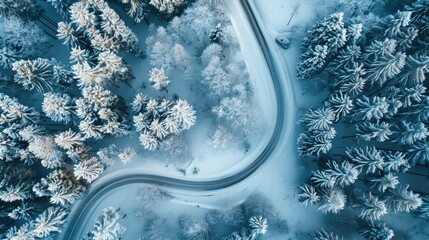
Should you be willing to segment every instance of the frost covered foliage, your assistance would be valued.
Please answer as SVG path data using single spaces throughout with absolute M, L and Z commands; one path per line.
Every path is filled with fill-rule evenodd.
M 75 103 L 76 107 L 76 114 L 80 120 L 79 129 L 85 138 L 90 138 L 101 139 L 104 135 L 119 136 L 123 136 L 129 134 L 129 127 L 126 121 L 126 104 L 122 97 L 115 95 L 110 91 L 99 86 L 95 86 L 93 87 L 88 87 L 83 89 L 82 93 L 83 97 L 76 99 Z
M 2 232 L 6 232 L 7 239 L 30 239 L 39 238 L 44 239 L 52 233 L 58 232 L 65 219 L 66 213 L 69 206 L 78 199 L 82 197 L 88 184 L 96 179 L 104 169 L 104 165 L 98 164 L 98 168 L 93 167 L 99 161 L 93 158 L 88 160 L 90 154 L 89 150 L 84 144 L 84 140 L 76 133 L 70 130 L 54 135 L 45 134 L 49 130 L 40 126 L 39 115 L 34 109 L 21 104 L 16 99 L 0 93 L 0 128 L 1 132 L 0 157 L 0 174 L 3 178 L 0 182 L 0 201 L 8 204 L 7 217 L 0 217 L 6 224 L 2 226 Z M 23 220 L 27 221 L 25 225 L 19 225 Z M 73 169 L 74 160 L 80 163 L 75 163 L 75 168 Z M 89 160 L 93 164 L 84 164 Z M 65 208 L 53 207 L 59 205 Z M 78 180 L 83 178 L 86 182 Z M 43 208 L 48 210 L 42 212 Z
M 38 58 L 34 60 L 23 60 L 17 61 L 12 64 L 12 70 L 16 72 L 14 78 L 15 82 L 23 86 L 24 90 L 35 90 L 41 92 L 52 91 L 55 86 L 65 86 L 69 85 L 73 80 L 71 72 L 63 67 L 54 59 L 49 60 L 42 58 Z
M 22 0 L 18 1 L 10 0 L 2 0 L 0 3 L 0 16 L 5 17 L 9 17 L 14 16 L 18 17 L 22 19 L 30 20 L 34 20 L 39 18 L 43 12 L 43 10 L 36 0 Z
M 368 18 L 370 23 L 363 24 L 363 16 L 349 20 L 341 13 L 331 15 L 317 23 L 308 33 L 303 42 L 303 49 L 317 49 L 323 47 L 323 59 L 308 57 L 304 53 L 298 72 L 301 77 L 308 78 L 318 75 L 323 78 L 329 78 L 329 95 L 321 106 L 313 108 L 304 113 L 299 122 L 305 131 L 298 137 L 298 150 L 302 157 L 317 157 L 319 169 L 312 172 L 308 183 L 300 187 L 299 199 L 306 205 L 318 205 L 319 211 L 336 213 L 348 206 L 358 209 L 359 217 L 369 223 L 369 229 L 362 234 L 369 239 L 391 239 L 394 232 L 377 221 L 390 212 L 407 212 L 420 211 L 424 202 L 419 193 L 414 192 L 413 187 L 399 181 L 401 175 L 408 174 L 409 169 L 429 164 L 428 144 L 429 128 L 428 115 L 429 99 L 426 80 L 429 73 L 429 56 L 426 47 L 422 47 L 422 43 L 428 43 L 427 25 L 423 27 L 422 22 L 429 20 L 428 1 L 417 1 L 403 11 L 381 18 Z M 322 64 L 309 63 L 317 69 L 310 70 L 307 63 L 316 60 Z M 358 179 L 363 179 L 365 183 L 356 190 Z M 316 51 L 307 54 L 315 54 Z
M 126 229 L 123 225 L 122 221 L 125 216 L 121 216 L 119 212 L 121 209 L 114 207 L 110 207 L 103 209 L 102 215 L 97 220 L 92 231 L 88 232 L 87 236 L 83 239 L 94 240 L 114 240 L 121 239 Z
M 145 149 L 152 150 L 156 150 L 161 142 L 171 136 L 180 134 L 183 130 L 187 130 L 195 124 L 196 120 L 196 113 L 192 106 L 184 100 L 179 99 L 175 101 L 172 101 L 166 98 L 160 98 L 158 99 L 150 98 L 142 94 L 137 94 L 132 104 L 133 111 L 137 114 L 133 118 L 134 124 L 136 131 L 141 133 L 139 139 L 141 144 Z
M 52 233 L 56 233 L 61 232 L 61 227 L 66 221 L 67 213 L 65 209 L 60 207 L 49 207 L 43 212 L 34 219 L 19 227 L 21 228 L 13 227 L 6 232 L 5 239 L 45 239 L 49 237 Z
M 140 55 L 141 51 L 138 45 L 138 38 L 125 24 L 119 15 L 102 0 L 100 1 L 80 1 L 73 4 L 69 7 L 70 19 L 70 23 L 64 22 L 58 23 L 57 35 L 59 39 L 63 39 L 65 44 L 71 47 L 71 54 L 72 69 L 80 87 L 85 87 L 97 85 L 104 85 L 121 80 L 130 80 L 133 78 L 130 67 L 126 64 L 118 54 L 120 51 L 130 52 L 136 55 Z
M 4 18 L 0 23 L 0 65 L 4 68 L 10 68 L 15 61 L 27 58 L 32 58 L 45 54 L 49 46 L 47 36 L 38 25 L 30 21 L 25 21 L 20 18 L 15 16 L 10 16 L 12 17 Z

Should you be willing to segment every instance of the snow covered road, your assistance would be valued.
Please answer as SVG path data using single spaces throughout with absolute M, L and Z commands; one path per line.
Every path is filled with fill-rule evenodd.
M 286 156 L 280 156 L 285 143 L 285 139 L 292 138 L 295 124 L 295 101 L 293 92 L 285 66 L 279 64 L 275 57 L 271 54 L 271 50 L 252 10 L 248 0 L 236 0 L 231 6 L 237 8 L 232 11 L 237 13 L 236 18 L 242 18 L 247 21 L 251 27 L 259 45 L 259 51 L 262 51 L 265 63 L 269 69 L 269 73 L 274 88 L 276 103 L 275 109 L 276 115 L 275 128 L 271 137 L 265 147 L 255 159 L 249 164 L 235 171 L 224 176 L 212 179 L 196 180 L 191 180 L 188 178 L 175 178 L 167 176 L 163 176 L 157 173 L 145 173 L 140 170 L 135 170 L 131 169 L 115 172 L 101 179 L 92 187 L 85 197 L 74 206 L 70 214 L 67 226 L 58 237 L 58 239 L 68 239 L 73 240 L 82 238 L 87 221 L 91 211 L 101 197 L 113 190 L 128 184 L 139 183 L 145 183 L 161 185 L 170 188 L 174 189 L 198 192 L 204 192 L 224 189 L 235 185 L 244 181 L 254 174 L 262 165 L 266 165 L 271 161 L 281 158 L 287 161 Z

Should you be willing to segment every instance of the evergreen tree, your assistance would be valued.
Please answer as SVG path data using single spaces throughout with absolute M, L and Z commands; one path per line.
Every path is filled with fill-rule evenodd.
M 382 155 L 380 151 L 379 151 L 374 147 L 370 147 L 366 146 L 364 149 L 360 148 L 349 148 L 346 152 L 347 156 L 349 157 L 350 161 L 356 164 L 360 167 L 366 167 L 367 169 L 366 173 L 376 173 L 377 170 L 383 170 L 384 161 L 384 157 Z
M 343 20 L 343 15 L 345 15 L 341 12 L 332 14 L 315 24 L 310 31 L 307 32 L 307 36 L 303 39 L 302 48 L 306 50 L 314 46 L 319 45 L 323 45 L 327 46 L 327 54 L 331 55 L 335 54 L 338 50 L 344 46 L 346 42 L 346 29 Z
M 366 77 L 372 86 L 377 83 L 380 87 L 386 82 L 391 79 L 395 76 L 399 74 L 405 65 L 405 61 L 406 55 L 399 52 L 394 55 L 388 54 L 383 56 L 376 60 L 370 62 L 367 67 L 367 75 Z
M 388 137 L 394 133 L 390 130 L 390 124 L 385 122 L 374 123 L 368 122 L 363 122 L 360 124 L 356 125 L 356 137 L 357 137 L 366 141 L 370 141 L 373 139 L 379 142 L 383 142 L 390 139 Z
M 9 18 L 4 18 L 0 24 L 0 49 L 3 49 L 0 58 L 4 68 L 10 68 L 13 62 L 27 58 L 34 58 L 46 53 L 49 47 L 47 36 L 34 22 L 29 21 L 25 21 L 18 17 L 7 17 Z
M 344 94 L 341 92 L 338 93 L 330 96 L 329 101 L 326 105 L 328 105 L 332 110 L 335 114 L 335 121 L 338 121 L 341 117 L 345 117 L 352 109 L 353 107 L 353 102 L 349 96 Z
M 399 76 L 397 77 L 397 81 L 403 86 L 412 86 L 410 87 L 416 86 L 422 84 L 426 79 L 426 74 L 429 73 L 429 57 L 427 56 L 422 55 L 418 56 L 407 56 L 405 59 L 405 66 L 403 70 Z
M 414 210 L 422 205 L 422 200 L 419 195 L 410 190 L 408 190 L 409 185 L 405 186 L 407 187 L 401 186 L 393 189 L 389 189 L 389 194 L 387 198 L 387 206 L 392 209 L 396 212 L 402 211 L 407 212 L 413 211 Z
M 39 217 L 35 219 L 33 224 L 32 234 L 37 237 L 40 238 L 48 237 L 51 233 L 60 232 L 61 230 L 62 225 L 66 222 L 67 217 L 67 213 L 65 209 L 60 207 L 49 207 L 49 208 L 39 215 Z
M 171 17 L 174 13 L 177 13 L 180 9 L 182 7 L 186 4 L 186 0 L 150 0 L 150 2 L 149 3 L 156 8 L 159 12 L 167 17 Z
M 299 200 L 301 201 L 303 205 L 307 206 L 309 205 L 313 205 L 317 204 L 320 200 L 320 197 L 313 186 L 307 184 L 303 184 L 305 185 L 300 186 L 300 192 L 298 195 Z
M 365 50 L 363 55 L 363 59 L 365 59 L 366 66 L 368 66 L 374 62 L 384 58 L 385 59 L 386 57 L 395 55 L 395 53 L 397 45 L 396 40 L 387 38 L 382 41 L 374 40 Z
M 379 192 L 383 192 L 383 193 L 388 189 L 395 189 L 398 184 L 399 184 L 398 177 L 389 172 L 389 173 L 386 174 L 380 177 L 376 178 L 370 180 L 371 184 L 371 187 L 376 188 Z
M 339 91 L 349 95 L 354 96 L 359 95 L 363 90 L 365 86 L 367 81 L 365 77 L 364 76 L 366 73 L 364 69 L 363 68 L 363 64 L 354 63 L 350 68 L 346 67 L 345 69 L 339 71 L 339 75 L 338 80 L 337 79 L 334 83 L 334 87 L 339 89 Z
M 328 52 L 329 49 L 327 45 L 316 45 L 309 50 L 303 53 L 301 57 L 301 60 L 297 67 L 297 73 L 298 77 L 306 79 L 306 78 L 310 78 L 316 74 L 321 70 L 322 70 L 327 60 Z
M 310 156 L 312 155 L 319 156 L 322 154 L 326 154 L 332 147 L 332 139 L 329 139 L 325 137 L 317 137 L 315 138 L 305 133 L 301 133 L 299 136 L 298 141 L 298 145 L 299 155 L 302 156 Z
M 400 171 L 403 172 L 409 169 L 410 167 L 408 160 L 405 156 L 404 153 L 398 151 L 394 152 L 388 151 L 383 151 L 384 161 L 384 170 L 385 172 L 389 172 L 393 171 L 398 172 Z
M 252 216 L 249 220 L 249 225 L 251 233 L 252 236 L 261 235 L 265 235 L 267 231 L 268 226 L 267 221 L 267 219 L 261 216 Z
M 328 69 L 331 73 L 335 75 L 339 71 L 348 68 L 352 68 L 360 59 L 362 54 L 360 46 L 354 45 L 350 45 L 352 46 L 346 46 L 346 48 L 339 51 L 338 55 L 335 59 L 330 65 Z
M 60 147 L 66 150 L 70 150 L 71 149 L 79 146 L 83 146 L 83 143 L 85 139 L 78 133 L 75 132 L 70 129 L 68 130 L 60 133 L 55 136 L 55 143 Z
M 104 170 L 104 166 L 100 163 L 96 157 L 87 160 L 85 160 L 79 163 L 74 166 L 74 176 L 75 174 L 77 180 L 81 179 L 85 179 L 88 183 L 90 183 L 97 179 Z
M 106 240 L 121 239 L 126 229 L 123 225 L 122 222 L 123 217 L 119 213 L 119 208 L 113 207 L 109 207 L 104 209 L 102 215 L 97 220 L 94 226 L 94 230 L 90 231 L 84 239 L 99 240 Z
M 425 139 L 424 141 L 420 141 L 416 142 L 407 148 L 406 156 L 410 159 L 410 161 L 413 165 L 417 163 L 421 164 L 425 164 L 429 163 L 429 144 Z
M 152 68 L 149 74 L 149 80 L 153 87 L 158 91 L 166 89 L 170 82 L 164 72 L 164 69 L 162 68 L 160 69 L 156 68 Z
M 301 117 L 300 122 L 305 128 L 311 131 L 312 130 L 327 130 L 332 125 L 334 120 L 335 120 L 335 113 L 332 109 L 328 107 L 324 107 L 324 108 L 315 109 L 311 109 Z
M 328 175 L 335 179 L 335 186 L 340 186 L 342 187 L 350 185 L 354 183 L 357 179 L 361 171 L 361 169 L 346 161 L 344 161 L 340 164 L 334 161 L 330 161 L 332 162 L 328 162 L 326 171 L 327 175 Z
M 362 208 L 361 212 L 359 216 L 360 217 L 367 220 L 371 221 L 378 220 L 384 215 L 387 214 L 387 208 L 384 200 L 379 200 L 377 196 L 373 196 L 370 191 L 368 195 L 363 195 L 360 199 L 360 203 L 358 206 Z
M 403 145 L 413 145 L 415 142 L 420 141 L 426 139 L 427 136 L 429 136 L 429 132 L 424 123 L 420 122 L 414 123 L 407 122 L 405 121 L 401 121 L 397 126 L 396 133 L 397 131 L 398 135 L 393 142 L 397 142 Z
M 67 124 L 71 119 L 72 110 L 71 101 L 72 101 L 70 96 L 66 94 L 62 94 L 49 92 L 44 94 L 44 99 L 42 103 L 42 109 L 45 114 L 55 122 L 59 122 L 63 121 Z
M 59 84 L 63 85 L 68 84 L 72 81 L 72 77 L 70 72 L 62 67 L 54 60 L 50 60 L 41 58 L 38 58 L 34 60 L 21 60 L 13 63 L 12 68 L 16 73 L 14 79 L 18 84 L 22 85 L 25 90 L 36 90 L 40 92 L 51 91 L 53 90 L 54 84 Z
M 328 213 L 329 212 L 333 213 L 337 213 L 343 209 L 344 209 L 346 202 L 346 196 L 341 188 L 333 188 L 333 189 L 327 190 L 327 193 L 323 195 L 322 200 L 319 206 L 318 210 L 324 213 Z
M 38 19 L 41 15 L 43 12 L 43 10 L 39 4 L 37 4 L 37 1 L 33 0 L 24 0 L 18 1 L 8 0 L 4 0 L 0 2 L 0 15 L 4 17 L 16 16 L 22 19 L 33 20 Z
M 362 97 L 356 100 L 355 103 L 355 108 L 352 114 L 352 119 L 355 121 L 370 120 L 374 119 L 378 121 L 378 120 L 382 119 L 384 115 L 388 113 L 389 107 L 389 105 L 386 98 L 384 97 L 380 97 L 374 96 L 371 101 L 371 99 L 366 96 L 362 96 Z
M 366 225 L 364 230 L 361 231 L 361 235 L 370 240 L 390 240 L 392 239 L 394 235 L 393 230 L 389 229 L 386 225 L 386 224 L 377 223 L 373 221 L 369 221 Z

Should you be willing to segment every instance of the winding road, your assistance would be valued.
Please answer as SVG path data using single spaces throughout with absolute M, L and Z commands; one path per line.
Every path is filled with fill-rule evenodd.
M 79 201 L 72 209 L 69 216 L 67 226 L 58 237 L 58 239 L 65 240 L 74 240 L 82 238 L 82 232 L 85 226 L 82 222 L 88 212 L 101 196 L 117 188 L 128 184 L 141 183 L 147 183 L 161 185 L 170 188 L 192 191 L 206 191 L 223 189 L 241 182 L 253 174 L 262 165 L 269 160 L 273 153 L 279 146 L 280 139 L 284 137 L 286 128 L 292 128 L 294 124 L 291 119 L 285 116 L 293 111 L 294 100 L 292 94 L 291 87 L 283 84 L 291 84 L 288 80 L 279 76 L 285 76 L 281 74 L 280 75 L 269 47 L 250 5 L 249 0 L 239 0 L 243 9 L 252 28 L 264 57 L 273 82 L 275 97 L 277 103 L 276 112 L 275 128 L 272 135 L 267 144 L 258 157 L 247 166 L 233 174 L 221 178 L 210 180 L 194 180 L 175 178 L 152 174 L 138 173 L 108 177 L 103 181 L 93 186 L 84 198 Z

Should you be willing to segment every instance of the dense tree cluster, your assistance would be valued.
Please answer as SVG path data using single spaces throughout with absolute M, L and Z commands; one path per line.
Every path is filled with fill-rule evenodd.
M 336 213 L 346 207 L 349 202 L 360 211 L 359 217 L 368 222 L 362 234 L 370 239 L 391 239 L 394 233 L 389 229 L 385 234 L 380 231 L 387 227 L 377 221 L 391 210 L 404 212 L 419 211 L 425 212 L 421 195 L 410 189 L 408 185 L 399 182 L 398 176 L 406 173 L 416 165 L 429 165 L 428 144 L 428 99 L 426 79 L 429 73 L 429 58 L 427 50 L 429 39 L 427 28 L 429 16 L 427 0 L 417 0 L 411 5 L 393 15 L 375 19 L 372 23 L 364 25 L 358 22 L 364 17 L 348 19 L 341 13 L 332 14 L 319 22 L 310 30 L 303 42 L 304 51 L 298 70 L 298 75 L 303 78 L 309 78 L 318 74 L 329 79 L 330 96 L 324 102 L 324 106 L 311 109 L 301 117 L 300 122 L 304 129 L 298 140 L 298 148 L 301 156 L 310 157 L 317 156 L 320 169 L 311 173 L 309 183 L 300 187 L 300 199 L 306 205 L 319 205 L 319 211 Z M 357 180 L 363 180 L 365 185 L 361 192 L 353 189 Z M 340 138 L 346 139 L 340 142 L 334 140 Z M 377 237 L 373 234 L 384 234 Z

